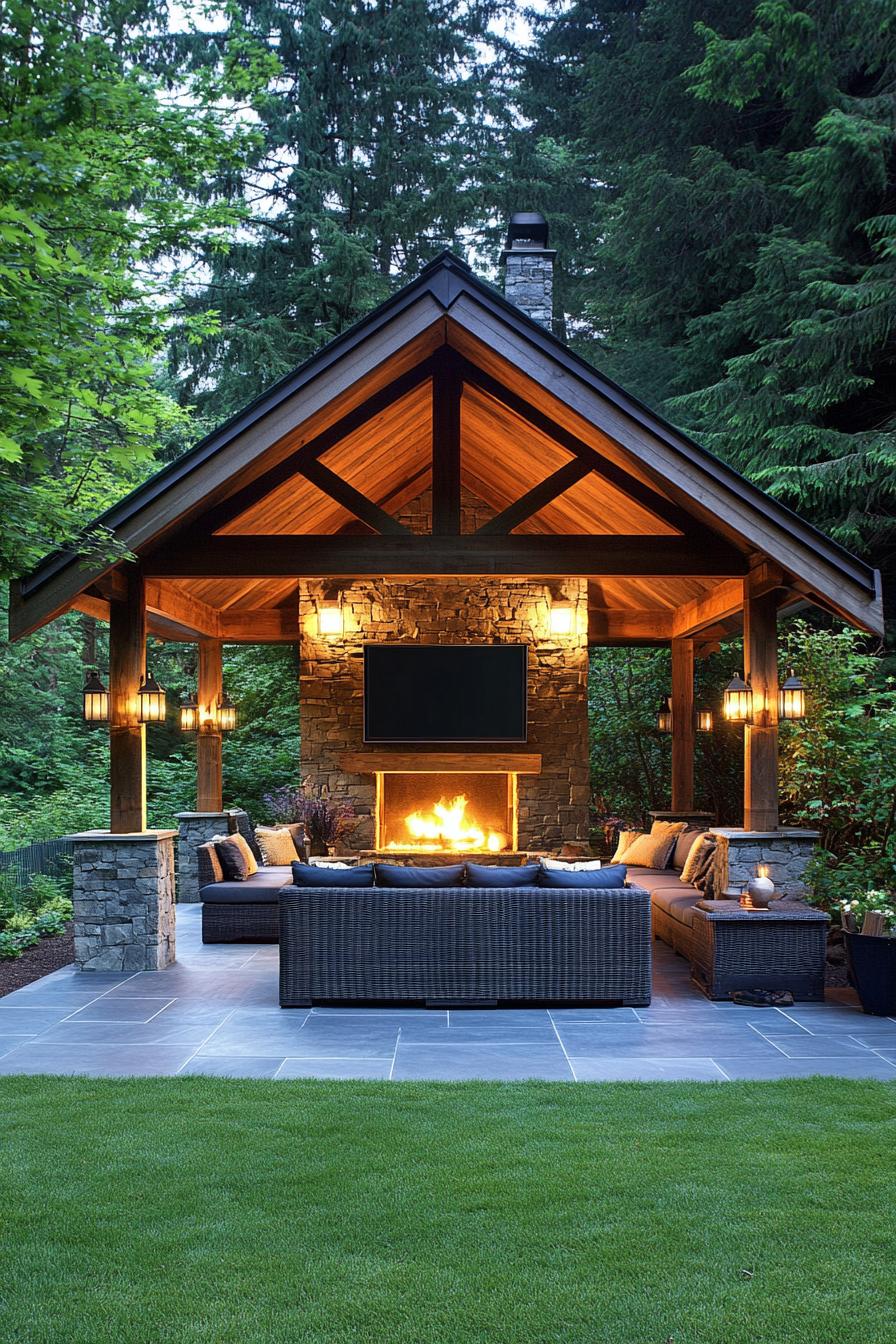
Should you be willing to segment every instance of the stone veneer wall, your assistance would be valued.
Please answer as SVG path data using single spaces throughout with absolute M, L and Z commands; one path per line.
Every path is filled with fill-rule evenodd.
M 548 584 L 526 578 L 475 578 L 409 581 L 367 579 L 340 585 L 345 628 L 342 637 L 320 637 L 317 632 L 316 604 L 331 591 L 325 583 L 303 582 L 300 593 L 300 658 L 301 765 L 303 777 L 353 801 L 359 818 L 348 842 L 352 848 L 368 849 L 375 843 L 375 782 L 372 775 L 345 774 L 338 761 L 342 752 L 363 750 L 363 644 L 377 641 L 434 644 L 504 642 L 529 644 L 529 740 L 518 750 L 542 753 L 542 774 L 518 776 L 518 844 L 520 849 L 557 849 L 563 842 L 588 842 L 590 789 L 587 701 L 587 583 L 579 578 Z M 551 636 L 547 627 L 550 599 L 574 603 L 574 635 L 566 637 Z M 514 750 L 496 743 L 496 751 Z M 471 749 L 487 750 L 485 743 Z
M 712 828 L 712 834 L 717 838 L 716 863 L 716 894 L 721 895 L 726 889 L 741 890 L 754 875 L 758 864 L 766 864 L 777 891 L 787 897 L 802 898 L 806 890 L 804 879 L 805 870 L 819 839 L 819 833 L 811 830 L 781 828 L 778 832 L 758 832 L 732 828 Z
M 179 903 L 190 903 L 199 901 L 198 861 L 197 848 L 213 839 L 217 835 L 227 835 L 231 830 L 231 812 L 185 812 L 176 814 L 179 825 L 177 851 L 177 898 Z
M 73 890 L 75 963 L 81 971 L 139 971 L 163 969 L 175 960 L 175 916 L 174 831 L 162 831 L 123 836 L 102 832 L 74 836 Z

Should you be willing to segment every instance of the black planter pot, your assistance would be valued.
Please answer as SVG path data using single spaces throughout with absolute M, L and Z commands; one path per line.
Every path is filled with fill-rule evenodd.
M 874 936 L 845 932 L 844 936 L 849 973 L 857 991 L 864 1011 L 872 1015 L 896 1016 L 896 937 Z

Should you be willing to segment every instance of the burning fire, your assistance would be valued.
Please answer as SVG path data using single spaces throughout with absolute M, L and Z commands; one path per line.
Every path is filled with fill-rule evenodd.
M 507 846 L 508 838 L 504 833 L 484 830 L 466 815 L 468 800 L 465 795 L 460 794 L 450 799 L 441 798 L 429 812 L 415 811 L 404 819 L 411 838 L 411 845 L 392 840 L 388 847 L 393 849 L 416 848 L 423 850 L 491 851 L 498 852 Z

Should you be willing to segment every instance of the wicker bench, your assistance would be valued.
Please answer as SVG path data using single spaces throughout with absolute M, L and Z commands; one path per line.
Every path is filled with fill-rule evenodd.
M 424 1002 L 430 1005 L 493 1005 L 500 1001 L 582 1002 L 609 1001 L 636 1006 L 650 1003 L 652 956 L 649 897 L 643 889 L 449 888 L 285 888 L 280 894 L 280 1007 L 305 1007 L 318 1000 Z

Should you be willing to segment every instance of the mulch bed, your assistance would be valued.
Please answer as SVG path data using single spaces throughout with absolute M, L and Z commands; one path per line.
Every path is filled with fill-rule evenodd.
M 20 957 L 0 960 L 0 998 L 54 971 L 72 963 L 74 959 L 74 946 L 73 927 L 70 923 L 63 934 L 53 937 L 43 938 L 32 947 L 25 950 Z

